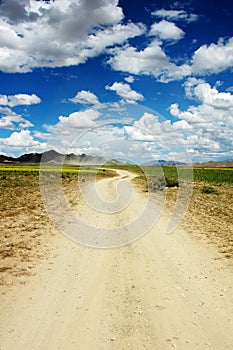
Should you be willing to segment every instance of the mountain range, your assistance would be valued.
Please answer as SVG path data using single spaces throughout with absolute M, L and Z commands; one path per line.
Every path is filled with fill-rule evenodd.
M 24 154 L 16 158 L 3 155 L 0 155 L 0 163 L 17 163 L 34 164 L 42 162 L 43 163 L 61 163 L 73 165 L 83 164 L 84 165 L 101 165 L 105 164 L 110 165 L 119 165 L 126 164 L 114 159 L 105 159 L 104 157 L 87 155 L 86 154 L 76 155 L 74 153 L 68 154 L 62 154 L 54 150 L 50 150 L 42 153 L 32 153 Z M 216 162 L 212 161 L 201 163 L 196 163 L 192 165 L 195 167 L 205 167 L 210 168 L 221 167 L 225 167 L 229 168 L 233 167 L 233 159 L 228 161 L 224 161 Z M 187 164 L 180 162 L 161 160 L 156 160 L 146 163 L 140 165 L 145 166 L 184 166 Z
M 106 159 L 102 157 L 96 156 L 90 156 L 85 154 L 77 155 L 73 153 L 65 155 L 57 152 L 54 150 L 50 150 L 42 153 L 34 153 L 24 154 L 16 158 L 3 155 L 0 155 L 0 163 L 19 163 L 34 164 L 42 162 L 43 163 L 61 163 L 73 165 L 77 164 L 94 165 L 100 165 L 105 164 L 112 165 L 123 164 L 118 161 L 114 159 Z

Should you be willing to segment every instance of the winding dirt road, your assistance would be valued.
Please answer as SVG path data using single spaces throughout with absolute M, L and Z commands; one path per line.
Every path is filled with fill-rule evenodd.
M 28 278 L 26 285 L 11 287 L 6 293 L 1 295 L 0 336 L 0 350 L 74 350 L 105 350 L 112 349 L 121 350 L 130 349 L 165 350 L 175 348 L 179 349 L 216 350 L 233 350 L 233 274 L 223 261 L 217 260 L 214 249 L 192 238 L 184 230 L 178 229 L 170 236 L 164 233 L 168 218 L 164 214 L 149 232 L 134 243 L 114 249 L 94 249 L 77 244 L 58 233 L 52 241 L 51 256 L 38 267 L 36 275 Z M 82 201 L 77 211 L 88 223 L 118 228 L 119 224 L 133 218 L 135 214 L 145 203 L 145 194 L 137 192 L 133 186 L 133 198 L 128 211 L 112 215 L 111 221 L 108 214 L 103 217 L 95 216 Z M 102 197 L 111 201 L 116 195 L 116 184 L 124 178 L 126 182 L 132 180 L 132 175 L 122 171 L 117 179 L 105 179 L 97 182 L 97 188 Z

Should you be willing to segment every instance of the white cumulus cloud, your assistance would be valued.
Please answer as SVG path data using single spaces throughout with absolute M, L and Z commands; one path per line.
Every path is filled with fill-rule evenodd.
M 125 126 L 124 128 L 126 133 L 131 139 L 136 140 L 152 142 L 160 141 L 162 145 L 168 147 L 177 142 L 177 136 L 175 130 L 172 125 L 170 120 L 166 120 L 160 121 L 158 116 L 145 112 L 140 119 L 134 122 L 132 126 Z
M 15 130 L 19 130 L 29 128 L 34 126 L 31 122 L 19 114 L 18 114 L 10 108 L 9 107 L 5 107 L 6 105 L 10 106 L 12 101 L 13 102 L 10 98 L 12 96 L 0 95 L 0 128 L 4 129 Z M 18 106 L 19 104 L 19 98 L 17 104 Z
M 81 90 L 83 91 L 79 91 L 73 98 L 69 99 L 71 102 L 75 103 L 86 104 L 99 105 L 100 103 L 96 95 L 93 93 L 89 91 Z
M 120 23 L 123 18 L 123 13 L 116 0 L 89 0 L 85 1 L 67 0 L 59 0 L 47 2 L 43 1 L 25 0 L 19 2 L 18 0 L 6 0 L 0 3 L 0 54 L 1 58 L 0 65 L 0 70 L 7 72 L 28 72 L 32 70 L 36 67 L 57 67 L 75 65 L 86 62 L 88 58 L 96 56 L 103 52 L 108 47 L 126 42 L 128 38 L 134 37 L 141 34 L 145 31 L 145 27 L 140 24 L 129 23 L 125 24 Z
M 174 23 L 166 21 L 167 20 L 163 20 L 157 23 L 154 23 L 151 27 L 149 34 L 152 36 L 156 36 L 162 40 L 179 40 L 184 37 L 185 33 L 181 28 L 177 27 Z
M 26 94 L 18 94 L 14 95 L 0 95 L 0 105 L 3 105 L 13 107 L 21 105 L 26 105 L 37 104 L 41 102 L 41 100 L 37 95 L 33 94 L 32 95 Z
M 194 54 L 192 60 L 192 70 L 194 74 L 209 74 L 218 73 L 233 67 L 233 37 L 228 40 L 224 41 L 223 39 L 220 39 L 217 44 L 213 43 L 209 45 L 204 45 L 197 49 Z
M 170 58 L 166 54 L 161 47 L 161 42 L 157 40 L 153 40 L 148 46 L 143 49 L 139 51 L 134 47 L 127 45 L 124 47 L 115 48 L 109 52 L 113 55 L 107 62 L 114 70 L 126 72 L 132 74 L 140 75 L 141 74 L 154 76 L 158 81 L 164 82 L 168 82 L 174 80 L 179 80 L 191 74 L 191 69 L 188 64 L 184 64 L 179 66 L 174 63 L 170 62 Z
M 3 116 L 0 119 L 0 128 L 5 129 L 13 130 L 20 129 L 24 129 L 35 126 L 28 120 L 27 120 L 21 116 L 16 114 L 12 112 L 11 114 Z
M 31 149 L 28 147 L 33 147 L 31 148 L 36 149 L 38 148 L 41 149 L 46 147 L 46 143 L 40 143 L 39 141 L 35 140 L 31 134 L 30 130 L 22 130 L 19 132 L 14 132 L 7 138 L 1 138 L 0 140 L 0 144 L 2 144 L 7 147 L 12 147 L 25 148 Z
M 189 151 L 193 158 L 206 159 L 228 155 L 232 152 L 233 146 L 232 132 L 233 124 L 233 95 L 229 92 L 219 92 L 216 87 L 212 87 L 202 79 L 190 78 L 184 84 L 186 95 L 189 99 L 193 99 L 198 102 L 198 105 L 191 105 L 185 110 L 181 110 L 177 103 L 173 103 L 170 107 L 170 111 L 171 115 L 181 120 L 174 123 L 174 127 L 182 131 Z
M 205 81 L 200 79 L 199 79 L 192 78 L 188 79 L 184 85 L 185 86 L 186 96 L 192 99 L 195 99 L 202 103 L 202 104 L 214 107 L 216 109 L 232 109 L 233 111 L 233 95 L 229 92 L 219 92 L 216 87 L 211 88 L 210 84 L 206 83 Z
M 66 131 L 76 128 L 76 129 L 80 129 L 94 126 L 96 125 L 95 120 L 99 117 L 100 113 L 96 110 L 90 108 L 83 111 L 75 112 L 71 113 L 68 117 L 64 116 L 59 116 L 59 121 L 57 125 L 55 126 L 57 130 Z
M 125 76 L 125 81 L 129 83 L 133 83 L 135 79 L 134 78 L 133 76 L 127 76 L 126 78 Z
M 137 92 L 131 88 L 129 84 L 117 82 L 115 82 L 111 85 L 113 86 L 106 86 L 106 89 L 109 90 L 114 91 L 122 98 L 127 102 L 130 103 L 137 103 L 135 102 L 140 101 L 144 100 L 144 98 L 142 94 Z

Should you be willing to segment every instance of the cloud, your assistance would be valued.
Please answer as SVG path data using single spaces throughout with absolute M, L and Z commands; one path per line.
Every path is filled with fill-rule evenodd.
M 185 141 L 182 130 L 175 128 L 171 121 L 162 119 L 158 116 L 148 112 L 144 112 L 142 116 L 136 121 L 132 125 L 124 127 L 125 133 L 130 146 L 128 150 L 128 157 L 133 156 L 142 161 L 150 161 L 154 159 L 170 159 L 179 161 L 190 162 L 189 156 L 186 150 Z
M 68 131 L 74 129 L 80 129 L 85 128 L 92 127 L 96 125 L 96 119 L 101 115 L 98 111 L 91 108 L 89 109 L 84 110 L 86 111 L 75 112 L 71 113 L 68 117 L 64 116 L 59 116 L 59 122 L 55 125 L 55 129 L 57 130 L 64 131 Z
M 167 19 L 173 21 L 183 21 L 188 23 L 193 22 L 198 20 L 198 15 L 192 13 L 188 13 L 184 10 L 171 10 L 161 9 L 153 12 L 152 15 L 157 16 L 155 17 Z
M 98 30 L 93 34 L 89 35 L 88 39 L 82 43 L 82 47 L 80 48 L 79 63 L 84 63 L 83 59 L 87 60 L 90 57 L 94 57 L 100 54 L 105 52 L 107 48 L 108 48 L 125 43 L 127 39 L 142 35 L 145 31 L 145 26 L 141 24 L 127 23 L 129 24 L 119 24 L 103 29 Z
M 192 125 L 191 125 L 184 120 L 180 120 L 180 121 L 175 122 L 173 125 L 176 130 L 187 131 L 187 130 L 191 130 L 193 129 Z M 177 108 L 178 108 L 177 104 L 176 107 Z M 171 110 L 172 112 L 172 109 Z
M 14 132 L 7 138 L 1 138 L 0 140 L 0 144 L 1 144 L 7 147 L 13 147 L 22 148 L 33 147 L 33 149 L 37 149 L 37 148 L 41 149 L 46 147 L 47 144 L 45 143 L 41 143 L 38 141 L 34 139 L 29 130 L 23 130 L 19 132 Z
M 91 0 L 85 1 L 65 0 L 63 1 L 59 0 L 47 2 L 42 1 L 26 0 L 19 2 L 15 0 L 11 0 L 0 3 L 1 18 L 0 21 L 0 53 L 1 57 L 0 70 L 7 72 L 30 72 L 36 67 L 58 67 L 75 65 L 86 62 L 88 58 L 96 56 L 103 52 L 109 47 L 126 42 L 130 38 L 142 34 L 145 30 L 144 25 L 130 23 L 124 24 L 120 23 L 123 18 L 123 13 L 116 0 Z
M 217 44 L 213 43 L 209 45 L 204 45 L 197 49 L 194 54 L 192 60 L 192 69 L 193 73 L 198 75 L 211 74 L 218 73 L 233 67 L 233 37 L 227 40 L 220 39 Z
M 4 129 L 15 130 L 19 130 L 29 128 L 34 126 L 31 122 L 20 115 L 16 113 L 10 108 L 8 107 L 13 107 L 22 105 L 26 105 L 37 104 L 41 102 L 40 98 L 34 94 L 30 95 L 26 94 L 18 94 L 14 95 L 0 95 L 0 128 Z
M 122 98 L 127 102 L 130 103 L 135 103 L 138 101 L 143 101 L 144 99 L 143 95 L 139 93 L 134 90 L 132 90 L 129 84 L 122 83 L 118 82 L 115 82 L 111 85 L 113 86 L 106 86 L 106 89 L 109 90 L 114 91 Z
M 2 1 L 2 3 L 0 7 L 0 13 L 3 18 L 7 18 L 10 21 L 14 23 L 18 23 L 24 21 L 34 21 L 39 17 L 38 13 L 31 11 L 30 6 L 30 1 L 28 0 L 19 0 L 21 1 L 15 0 L 4 0 L 6 1 Z
M 26 105 L 37 104 L 41 102 L 41 99 L 37 96 L 34 94 L 30 95 L 26 94 L 18 94 L 14 95 L 0 95 L 0 105 L 3 105 L 13 107 L 21 105 Z
M 177 136 L 173 127 L 170 120 L 166 120 L 160 121 L 158 116 L 145 112 L 140 119 L 134 122 L 132 126 L 125 126 L 124 129 L 129 138 L 133 140 L 141 141 L 156 142 L 159 140 L 163 145 L 168 147 L 177 142 Z
M 63 118 L 56 126 L 55 131 L 51 139 L 51 145 L 56 149 L 63 153 L 69 153 L 73 152 L 79 154 L 83 153 L 95 155 L 97 154 L 107 158 L 114 158 L 121 157 L 126 160 L 133 159 L 140 162 L 156 157 L 161 158 L 161 156 L 165 157 L 164 150 L 167 156 L 175 146 L 182 144 L 182 137 L 179 141 L 179 133 L 173 127 L 170 121 L 162 120 L 160 122 L 159 117 L 146 112 L 136 121 L 130 121 L 131 125 L 126 125 L 120 120 L 120 126 L 118 119 L 118 124 L 98 124 L 96 119 L 92 120 L 95 122 L 87 129 L 81 129 L 78 123 L 78 128 L 75 120 L 70 115 L 64 124 Z M 87 109 L 86 113 L 92 112 Z M 87 114 L 85 118 L 87 119 Z
M 176 26 L 174 23 L 166 21 L 167 20 L 163 20 L 161 21 L 152 25 L 150 30 L 149 35 L 153 36 L 157 36 L 159 39 L 164 40 L 179 40 L 184 37 L 185 34 L 183 30 Z
M 4 116 L 0 118 L 0 128 L 5 129 L 13 130 L 29 128 L 34 126 L 32 123 L 21 116 L 13 113 L 12 114 Z
M 134 78 L 133 76 L 129 76 L 124 78 L 126 82 L 131 83 L 133 83 L 135 79 Z
M 112 56 L 107 62 L 114 70 L 126 72 L 132 74 L 140 75 L 141 74 L 154 76 L 158 81 L 165 82 L 182 79 L 187 76 L 191 74 L 191 69 L 189 65 L 185 64 L 178 66 L 170 61 L 169 57 L 166 54 L 161 47 L 161 43 L 157 40 L 153 40 L 147 47 L 139 51 L 134 47 L 127 45 L 124 47 L 116 48 L 109 51 L 112 55 Z
M 11 107 L 22 105 L 26 105 L 37 104 L 41 102 L 40 98 L 34 94 L 30 95 L 26 94 L 19 94 L 12 96 L 8 96 L 9 103 L 7 104 Z
M 184 85 L 185 86 L 186 96 L 191 99 L 194 99 L 200 102 L 205 105 L 214 107 L 216 109 L 232 109 L 233 112 L 233 95 L 229 92 L 219 92 L 216 87 L 213 88 L 207 83 L 203 80 L 194 78 L 189 78 Z
M 108 61 L 112 68 L 116 70 L 123 71 L 130 73 L 137 74 L 144 74 L 149 75 L 157 71 L 159 76 L 161 69 L 167 66 L 169 60 L 157 41 L 153 41 L 152 43 L 143 50 L 137 51 L 136 48 L 128 45 L 122 48 L 117 48 L 111 51 L 113 56 Z
M 2 105 L 7 106 L 8 104 L 8 97 L 5 95 L 0 95 L 0 105 Z
M 78 92 L 75 97 L 74 97 L 70 99 L 69 100 L 74 103 L 87 104 L 95 105 L 99 105 L 100 103 L 97 97 L 94 93 L 92 93 L 89 91 L 81 90 L 83 91 Z
M 9 107 L 0 107 L 0 128 L 4 129 L 15 130 L 25 129 L 26 128 L 33 127 L 33 124 L 28 120 L 27 120 L 20 115 L 11 110 Z
M 174 127 L 183 131 L 184 139 L 189 151 L 193 158 L 205 159 L 209 159 L 213 157 L 217 158 L 225 154 L 229 156 L 233 148 L 232 132 L 233 124 L 233 95 L 228 92 L 219 92 L 216 87 L 212 87 L 202 79 L 190 78 L 184 85 L 187 98 L 197 101 L 199 105 L 190 105 L 186 110 L 182 111 L 177 103 L 170 104 L 170 111 L 171 115 L 181 120 L 174 123 Z
M 77 118 L 80 120 L 77 124 L 72 115 L 66 117 L 70 119 L 65 120 L 63 119 L 58 122 L 51 132 L 50 136 L 37 133 L 37 137 L 48 139 L 50 143 L 49 148 L 53 148 L 62 153 L 72 153 L 80 154 L 85 153 L 89 155 L 98 155 L 107 158 L 113 158 L 116 151 L 119 151 L 122 144 L 121 142 L 124 137 L 124 131 L 122 127 L 118 127 L 104 123 L 95 119 L 98 116 L 93 114 L 94 112 L 99 114 L 100 113 L 89 109 L 85 111 L 85 120 L 81 120 L 84 113 L 80 112 Z M 87 123 L 88 115 L 93 122 L 91 123 Z

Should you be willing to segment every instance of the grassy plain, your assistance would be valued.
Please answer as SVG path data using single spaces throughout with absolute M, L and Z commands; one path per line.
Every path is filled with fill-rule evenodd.
M 172 166 L 154 167 L 148 166 L 128 165 L 124 165 L 120 166 L 114 166 L 115 169 L 119 168 L 134 172 L 142 176 L 145 174 L 149 176 L 163 176 L 169 180 L 178 180 L 178 178 L 181 180 L 192 180 L 197 183 L 203 182 L 210 184 L 215 184 L 220 185 L 225 184 L 229 184 L 233 185 L 233 168 L 211 168 L 189 167 L 178 167 Z

